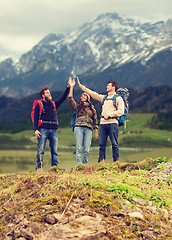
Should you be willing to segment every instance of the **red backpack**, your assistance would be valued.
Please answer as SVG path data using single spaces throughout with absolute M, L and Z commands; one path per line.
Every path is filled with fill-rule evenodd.
M 43 122 L 44 121 L 40 120 L 42 112 L 43 112 L 43 106 L 42 99 L 37 99 L 35 100 L 34 100 L 32 109 L 31 114 L 31 118 L 34 125 L 34 113 L 35 107 L 38 102 L 39 105 L 39 113 L 38 128 Z M 57 113 L 57 111 L 56 106 L 54 101 L 51 101 L 54 107 L 55 113 Z

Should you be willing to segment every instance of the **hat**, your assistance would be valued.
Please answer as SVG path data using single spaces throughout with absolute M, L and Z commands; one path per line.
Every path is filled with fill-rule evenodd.
M 87 96 L 89 101 L 90 101 L 90 95 L 89 95 L 85 92 L 83 93 L 81 93 Z

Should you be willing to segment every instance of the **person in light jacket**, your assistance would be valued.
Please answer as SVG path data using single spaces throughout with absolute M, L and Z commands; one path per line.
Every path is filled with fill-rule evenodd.
M 108 135 L 111 141 L 112 146 L 112 150 L 113 160 L 115 163 L 119 158 L 118 137 L 118 122 L 117 117 L 122 116 L 124 113 L 124 102 L 121 96 L 118 96 L 116 99 L 117 108 L 114 106 L 113 101 L 113 96 L 115 95 L 118 88 L 118 84 L 114 81 L 109 81 L 106 88 L 108 96 L 107 96 L 102 107 L 102 111 L 101 116 L 99 130 L 99 155 L 98 162 L 102 162 L 101 161 L 106 159 L 106 147 Z M 99 94 L 98 93 L 91 90 L 80 83 L 79 78 L 77 78 L 78 85 L 82 90 L 88 94 L 94 99 L 102 103 L 103 99 L 104 99 L 105 95 Z

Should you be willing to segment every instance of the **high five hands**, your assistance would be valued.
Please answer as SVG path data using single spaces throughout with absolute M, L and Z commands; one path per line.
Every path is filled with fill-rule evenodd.
M 68 84 L 68 86 L 73 87 L 74 87 L 76 83 L 75 78 L 72 79 L 72 77 L 69 77 Z M 81 84 L 79 79 L 80 78 L 76 77 L 79 88 Z
M 69 82 L 68 80 L 70 87 L 74 87 L 76 83 L 75 79 L 72 79 L 70 76 L 69 78 Z

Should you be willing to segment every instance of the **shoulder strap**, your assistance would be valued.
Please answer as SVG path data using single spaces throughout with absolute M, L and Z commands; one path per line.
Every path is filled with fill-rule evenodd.
M 112 99 L 113 99 L 113 103 L 116 109 L 117 109 L 117 107 L 116 100 L 118 96 L 121 96 L 119 94 L 115 94 Z
M 54 107 L 55 113 L 57 113 L 56 105 L 54 101 L 51 101 Z
M 106 99 L 108 95 L 105 95 L 103 99 L 102 100 L 102 104 L 103 106 L 104 102 Z
M 43 104 L 42 100 L 38 100 L 39 108 L 39 119 L 43 111 Z

